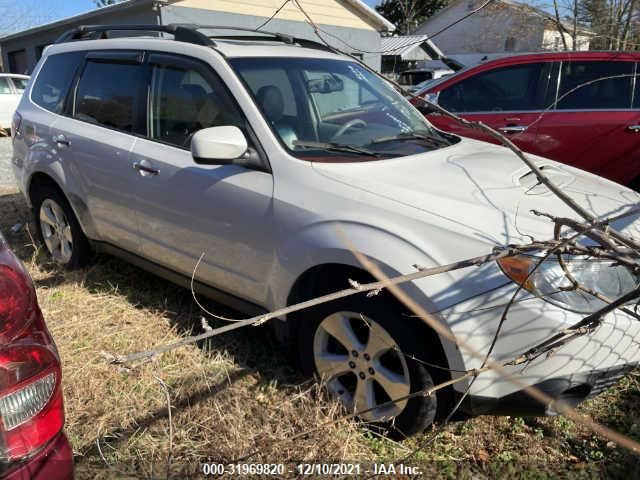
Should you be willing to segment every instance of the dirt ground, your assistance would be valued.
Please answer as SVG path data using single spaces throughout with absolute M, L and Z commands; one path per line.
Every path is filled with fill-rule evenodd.
M 268 463 L 321 461 L 394 462 L 410 455 L 431 432 L 399 444 L 349 420 L 322 426 L 341 415 L 339 407 L 299 374 L 281 353 L 268 328 L 251 327 L 200 345 L 181 348 L 130 371 L 109 365 L 103 353 L 131 353 L 173 340 L 192 331 L 201 331 L 201 315 L 189 292 L 109 256 L 97 256 L 88 268 L 68 273 L 51 264 L 42 250 L 35 249 L 27 226 L 31 216 L 18 193 L 0 188 L 0 229 L 29 269 L 37 287 L 39 301 L 62 357 L 66 411 L 66 432 L 74 448 L 77 478 L 207 478 L 200 472 L 204 461 Z M 425 478 L 639 478 L 639 459 L 563 417 L 534 419 L 483 417 L 451 423 L 430 447 L 420 449 L 404 463 L 420 466 Z M 636 371 L 605 393 L 579 408 L 596 420 L 640 442 L 640 372 Z M 238 315 L 211 304 L 220 314 Z M 14 233 L 10 230 L 17 222 L 26 226 Z M 293 472 L 281 477 L 296 477 Z

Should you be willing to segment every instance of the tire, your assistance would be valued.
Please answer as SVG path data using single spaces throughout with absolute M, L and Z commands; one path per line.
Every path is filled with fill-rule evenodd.
M 426 330 L 413 319 L 403 315 L 395 303 L 383 293 L 373 298 L 357 295 L 316 307 L 305 312 L 298 318 L 297 333 L 299 361 L 303 372 L 309 376 L 314 375 L 326 384 L 330 394 L 338 397 L 350 412 L 366 412 L 359 416 L 362 420 L 388 431 L 389 435 L 398 438 L 404 438 L 421 432 L 434 422 L 439 407 L 438 402 L 444 402 L 447 396 L 437 393 L 430 396 L 419 395 L 387 407 L 391 400 L 432 387 L 436 381 L 444 381 L 442 372 L 431 372 L 427 366 L 409 357 L 412 356 L 427 361 L 425 347 L 429 343 L 420 333 Z M 357 356 L 343 344 L 350 342 Z M 385 407 L 367 412 L 381 403 Z M 368 399 L 362 395 L 363 387 L 369 395 Z M 352 334 L 360 341 L 358 346 L 354 340 Z M 334 376 L 338 371 L 347 373 Z M 391 377 L 396 382 L 388 382 Z M 341 333 L 337 326 L 343 327 Z M 361 399 L 354 402 L 354 397 Z
M 32 200 L 34 216 L 38 237 L 54 261 L 68 270 L 74 270 L 86 264 L 90 257 L 91 252 L 89 243 L 68 201 L 58 189 L 46 185 L 37 189 Z

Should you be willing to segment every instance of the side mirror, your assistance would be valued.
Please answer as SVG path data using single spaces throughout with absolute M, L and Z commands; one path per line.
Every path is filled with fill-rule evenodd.
M 197 131 L 193 136 L 191 143 L 191 152 L 195 162 L 200 164 L 213 165 L 218 165 L 236 163 L 233 161 L 243 157 L 248 152 L 248 143 L 243 133 L 238 127 L 232 126 L 220 126 L 207 128 Z

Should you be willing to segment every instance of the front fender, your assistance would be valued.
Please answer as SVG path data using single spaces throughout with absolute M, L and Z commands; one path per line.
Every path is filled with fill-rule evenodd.
M 287 300 L 296 281 L 303 273 L 316 266 L 327 264 L 339 264 L 364 269 L 350 250 L 350 245 L 374 261 L 389 278 L 415 271 L 414 265 L 436 265 L 436 259 L 409 242 L 391 232 L 360 223 L 352 222 L 318 222 L 303 229 L 282 243 L 276 253 L 276 259 L 269 283 L 268 302 L 271 310 L 287 305 Z M 437 313 L 440 309 L 429 295 L 429 291 L 445 291 L 451 284 L 451 279 L 446 273 L 402 285 L 403 290 L 414 300 L 426 310 L 431 313 L 451 332 L 445 320 Z M 441 337 L 440 339 L 451 368 L 463 369 L 462 359 L 456 345 Z M 349 287 L 348 278 L 335 278 L 335 291 Z

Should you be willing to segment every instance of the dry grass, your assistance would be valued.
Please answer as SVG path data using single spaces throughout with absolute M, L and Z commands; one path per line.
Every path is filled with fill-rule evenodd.
M 327 459 L 389 462 L 404 456 L 422 440 L 418 437 L 401 445 L 379 437 L 352 422 L 343 422 L 291 442 L 289 438 L 338 416 L 341 411 L 310 383 L 299 377 L 283 356 L 267 328 L 250 328 L 215 339 L 209 344 L 182 348 L 132 371 L 119 370 L 107 363 L 100 352 L 123 353 L 142 350 L 200 328 L 200 315 L 187 291 L 113 258 L 101 256 L 86 270 L 68 273 L 49 263 L 42 252 L 35 252 L 26 228 L 11 234 L 13 224 L 28 222 L 29 215 L 20 195 L 0 191 L 0 229 L 29 268 L 36 283 L 40 304 L 62 357 L 67 418 L 66 431 L 75 451 L 77 478 L 166 478 L 169 455 L 171 478 L 197 477 L 200 462 L 206 459 L 229 462 L 256 450 L 260 451 L 251 461 L 278 462 Z M 558 478 L 600 478 L 604 476 L 627 478 L 637 475 L 635 458 L 564 419 L 529 419 L 484 417 L 449 425 L 433 445 L 417 454 L 413 463 L 420 462 L 428 477 L 449 478 Z M 640 440 L 640 377 L 633 373 L 616 387 L 582 407 L 597 420 Z M 170 438 L 164 382 L 171 398 L 173 434 Z

